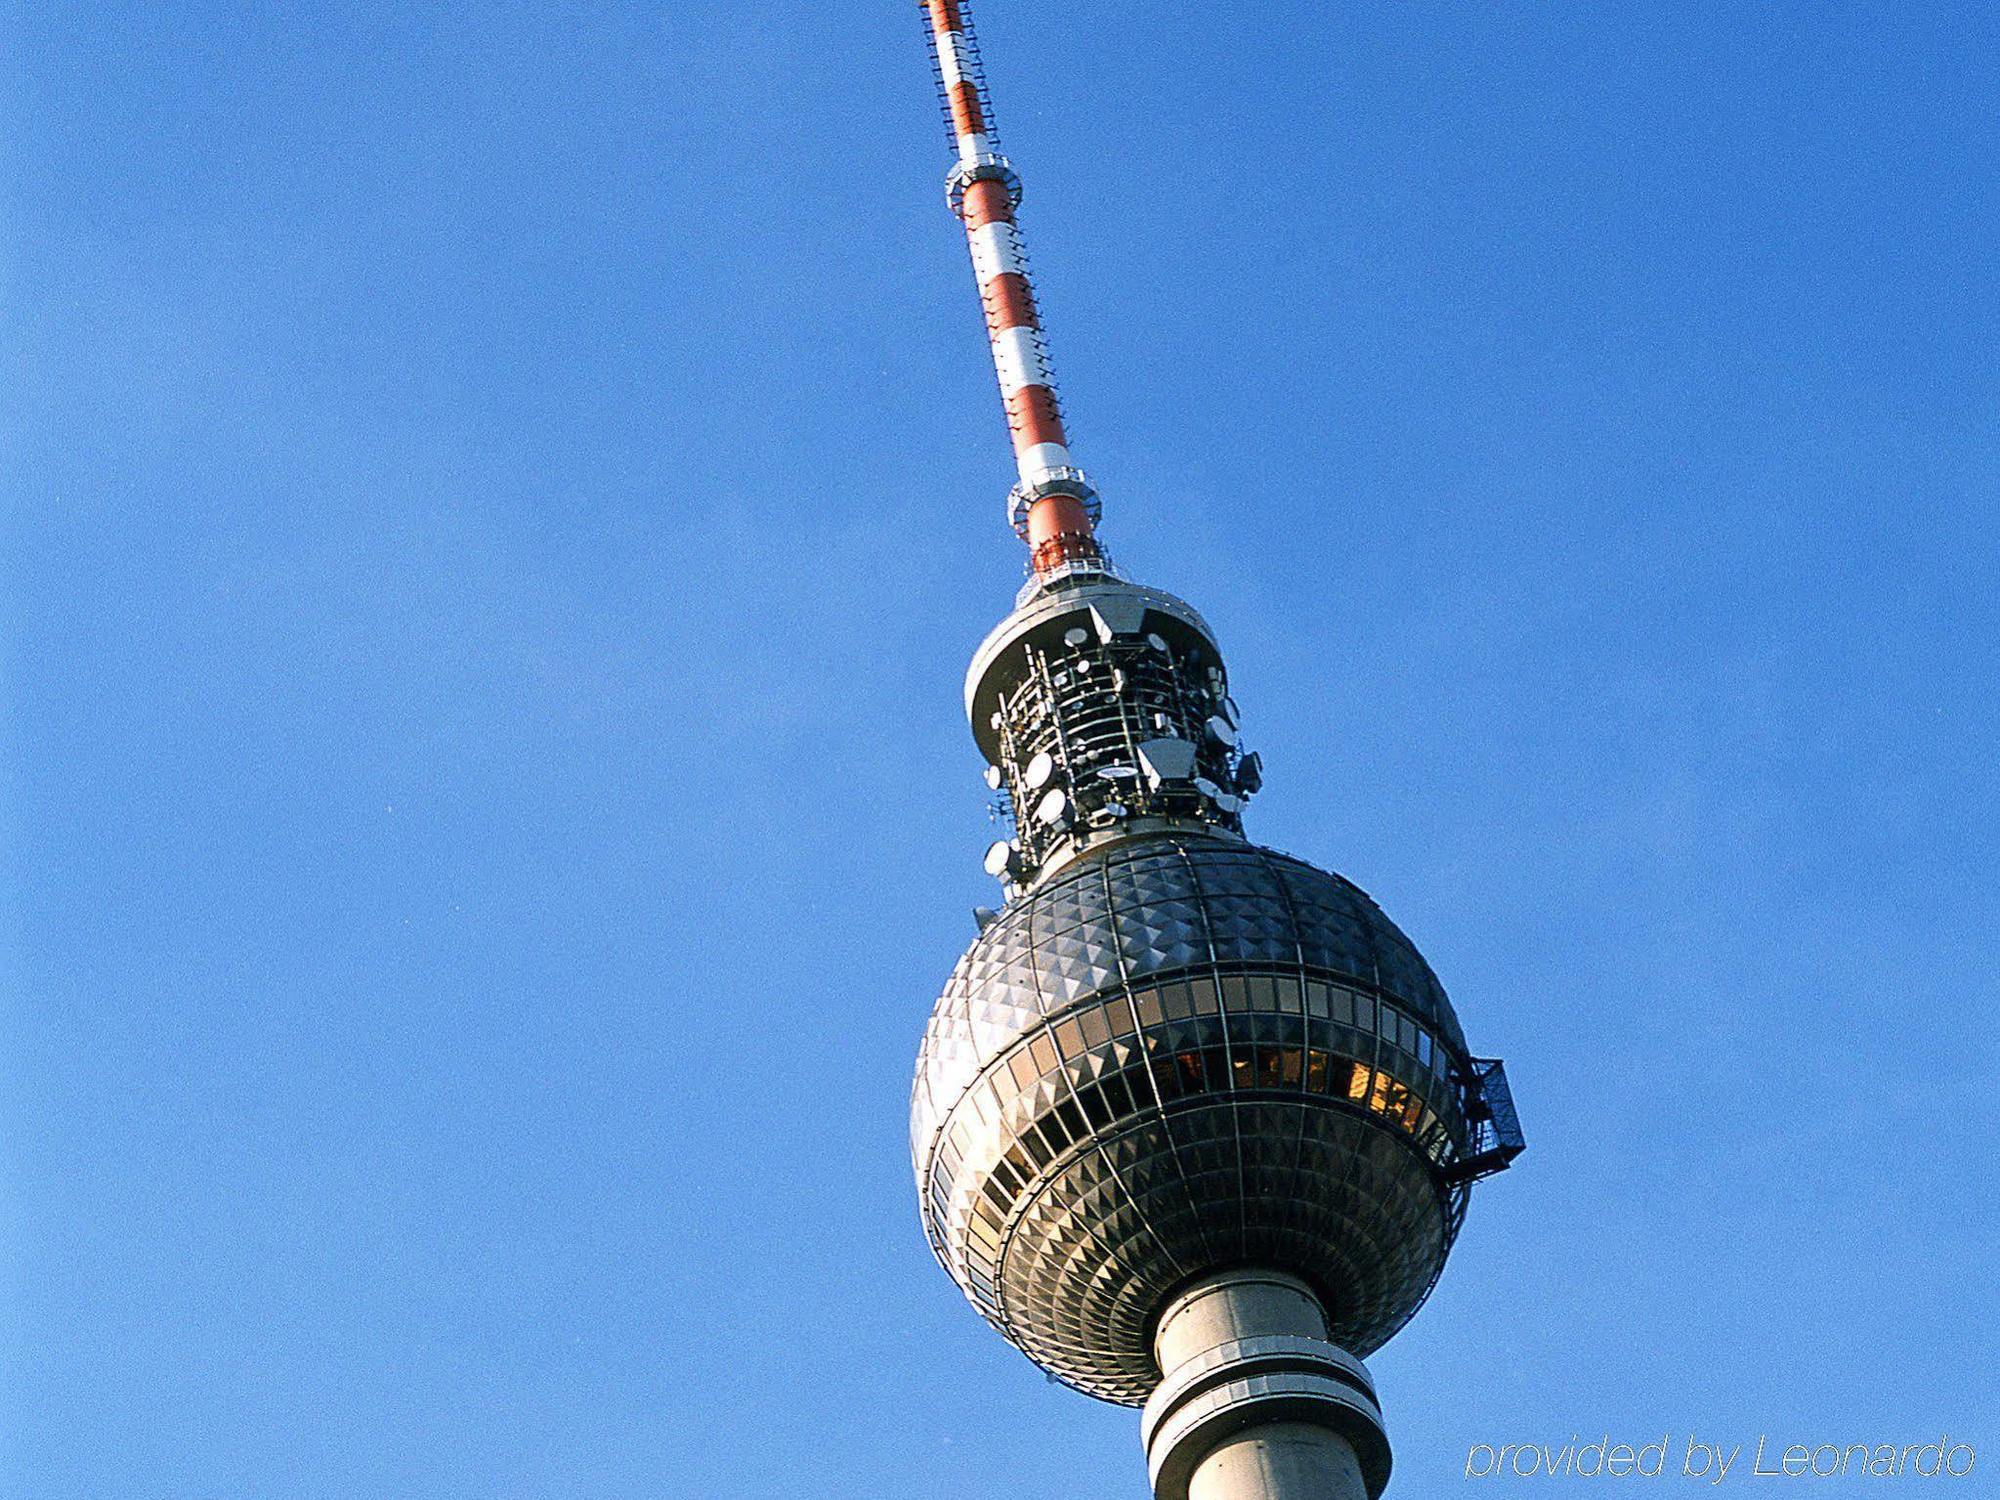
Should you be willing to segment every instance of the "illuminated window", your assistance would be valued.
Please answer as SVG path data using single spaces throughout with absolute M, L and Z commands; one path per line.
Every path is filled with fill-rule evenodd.
M 1377 1072 L 1374 1077 L 1372 1090 L 1368 1099 L 1369 1106 L 1378 1112 L 1385 1113 L 1389 1111 L 1392 1091 L 1399 1090 L 1401 1086 L 1385 1072 Z
M 1421 1111 L 1421 1102 L 1407 1086 L 1385 1073 L 1378 1072 L 1368 1101 L 1369 1107 L 1409 1128 L 1413 1127 Z

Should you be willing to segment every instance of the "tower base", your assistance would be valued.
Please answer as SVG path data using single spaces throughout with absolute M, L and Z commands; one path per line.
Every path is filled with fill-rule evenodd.
M 1156 1500 L 1378 1500 L 1390 1474 L 1390 1452 L 1371 1380 L 1362 1362 L 1327 1341 L 1327 1323 L 1320 1303 L 1304 1282 L 1283 1273 L 1243 1270 L 1207 1277 L 1186 1289 L 1167 1307 L 1153 1343 L 1164 1378 L 1143 1411 L 1142 1428 Z

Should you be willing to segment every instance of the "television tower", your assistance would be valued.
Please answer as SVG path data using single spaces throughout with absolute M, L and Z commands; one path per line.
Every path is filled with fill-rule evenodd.
M 982 1315 L 1050 1376 L 1104 1400 L 1143 1407 L 1142 1434 L 1156 1500 L 1376 1500 L 1389 1476 L 1390 1450 L 1365 1358 L 1407 1322 L 1441 1274 L 1475 1180 L 1505 1167 L 1524 1146 L 1500 1062 L 1472 1056 L 1445 991 L 1410 941 L 1353 883 L 1247 840 L 1242 812 L 1264 782 L 1260 757 L 1244 749 L 1222 654 L 1206 621 L 1182 599 L 1123 579 L 1096 539 L 1099 497 L 1071 457 L 1019 227 L 1020 179 L 1000 149 L 965 0 L 921 0 L 954 152 L 946 195 L 968 238 L 1016 460 L 1008 518 L 1028 547 L 1029 577 L 1011 612 L 976 650 L 964 688 L 973 733 L 1012 835 L 985 856 L 1004 893 L 946 983 L 921 1043 L 912 1098 L 912 1150 L 925 1232 L 937 1257 Z

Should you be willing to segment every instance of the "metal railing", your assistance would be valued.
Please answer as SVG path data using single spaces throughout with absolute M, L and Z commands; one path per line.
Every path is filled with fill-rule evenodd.
M 1471 1058 L 1471 1075 L 1465 1079 L 1466 1112 L 1472 1135 L 1468 1151 L 1446 1171 L 1448 1181 L 1466 1184 L 1506 1169 L 1526 1146 L 1501 1059 Z

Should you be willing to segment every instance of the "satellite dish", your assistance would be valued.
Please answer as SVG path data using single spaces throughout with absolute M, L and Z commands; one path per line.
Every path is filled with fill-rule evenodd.
M 987 851 L 983 862 L 986 873 L 996 878 L 1003 878 L 1009 874 L 1013 865 L 1016 852 L 1012 843 L 1004 840 L 993 843 Z
M 1169 646 L 1165 639 L 1157 633 L 1149 633 L 1146 638 L 1148 644 L 1157 652 L 1161 654 L 1169 654 Z
M 1066 631 L 1063 637 L 1064 643 L 1071 648 L 1078 648 L 1083 646 L 1089 638 L 1090 633 L 1082 627 L 1073 627 Z
M 989 765 L 986 769 L 984 774 L 986 783 L 990 789 L 998 790 L 1002 783 L 1003 775 L 1000 767 Z
M 1135 767 L 1123 765 L 1111 765 L 1098 768 L 1096 775 L 1114 781 L 1137 778 L 1138 773 Z
M 1236 730 L 1226 719 L 1219 715 L 1208 718 L 1205 728 L 1209 737 L 1217 743 L 1225 747 L 1232 747 L 1236 744 L 1238 736 Z
M 1260 753 L 1253 752 L 1243 757 L 1238 767 L 1237 780 L 1239 786 L 1244 793 L 1254 794 L 1263 787 L 1263 767 Z
M 1192 782 L 1197 791 L 1205 798 L 1213 802 L 1221 797 L 1221 789 L 1216 783 L 1204 777 L 1195 777 Z
M 1243 804 L 1239 798 L 1227 792 L 1218 792 L 1214 800 L 1217 807 L 1226 814 L 1235 814 L 1240 812 Z
M 1047 752 L 1039 752 L 1030 761 L 1024 772 L 1023 778 L 1029 789 L 1039 789 L 1049 782 L 1055 772 L 1056 764 L 1052 756 Z
M 1038 820 L 1046 824 L 1054 824 L 1063 819 L 1068 808 L 1069 802 L 1068 796 L 1061 788 L 1050 790 L 1038 803 L 1035 814 Z

